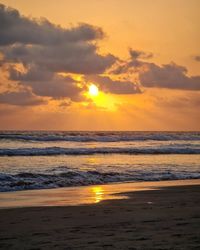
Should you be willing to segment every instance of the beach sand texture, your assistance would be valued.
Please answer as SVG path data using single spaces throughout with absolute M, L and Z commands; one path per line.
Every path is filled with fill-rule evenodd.
M 104 201 L 95 204 L 75 206 L 21 208 L 5 209 L 0 209 L 0 248 L 3 249 L 149 249 L 200 249 L 200 185 L 187 186 L 165 187 L 158 190 L 154 190 L 134 192 L 127 193 L 129 199 L 112 200 Z

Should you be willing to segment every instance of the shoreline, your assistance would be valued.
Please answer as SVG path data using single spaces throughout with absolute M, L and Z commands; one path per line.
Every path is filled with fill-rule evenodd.
M 126 192 L 121 195 L 128 195 L 129 199 L 119 199 L 105 200 L 93 204 L 69 206 L 51 206 L 27 207 L 4 209 L 0 209 L 0 249 L 89 249 L 93 250 L 104 249 L 136 249 L 140 250 L 163 249 L 167 250 L 174 249 L 186 250 L 188 249 L 195 250 L 200 249 L 200 198 L 199 194 L 200 190 L 200 184 L 195 183 L 189 184 L 183 181 L 175 186 L 173 182 L 166 184 L 162 188 L 150 190 L 150 186 L 153 187 L 152 182 L 147 188 L 142 190 L 139 187 L 131 192 Z
M 200 185 L 200 179 L 188 179 L 186 180 L 174 180 L 156 181 L 134 182 L 125 182 L 96 185 L 69 187 L 56 188 L 50 189 L 44 189 L 26 190 L 10 192 L 4 192 L 0 193 L 0 209 L 12 208 L 23 207 L 33 207 L 56 206 L 75 206 L 93 204 L 108 200 L 129 199 L 129 193 L 141 191 L 146 191 L 160 189 L 167 187 L 173 186 Z

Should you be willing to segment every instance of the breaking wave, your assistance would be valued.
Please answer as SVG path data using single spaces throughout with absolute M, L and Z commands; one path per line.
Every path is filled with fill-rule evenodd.
M 1 173 L 0 176 L 0 192 L 23 190 L 40 189 L 76 186 L 80 186 L 96 184 L 102 184 L 115 182 L 134 181 L 153 181 L 166 180 L 189 179 L 195 179 L 200 178 L 200 172 L 172 171 L 162 171 L 158 172 L 144 171 L 145 170 L 120 173 L 116 172 L 110 172 L 88 171 L 78 171 L 70 170 L 70 171 L 59 173 L 46 174 L 42 173 L 35 173 L 23 172 L 15 174 Z

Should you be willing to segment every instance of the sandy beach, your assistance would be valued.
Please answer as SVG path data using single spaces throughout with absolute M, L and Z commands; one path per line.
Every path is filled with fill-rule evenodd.
M 199 180 L 189 181 L 176 181 L 145 184 L 140 183 L 138 188 L 134 190 L 133 186 L 139 184 L 132 184 L 133 191 L 131 192 L 131 184 L 129 183 L 129 191 L 123 194 L 121 199 L 115 199 L 115 195 L 109 200 L 95 200 L 86 205 L 51 206 L 29 207 L 0 209 L 0 248 L 3 249 L 200 249 L 200 198 L 199 194 L 200 190 Z M 112 188 L 115 193 L 119 184 L 114 184 Z M 45 190 L 50 193 L 52 190 Z

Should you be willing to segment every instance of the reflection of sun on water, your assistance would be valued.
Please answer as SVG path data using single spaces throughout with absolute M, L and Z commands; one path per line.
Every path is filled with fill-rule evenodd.
M 102 199 L 103 201 L 104 195 L 104 191 L 102 187 L 93 187 L 92 190 L 93 194 L 94 192 L 94 197 L 95 203 L 97 203 L 101 201 Z

